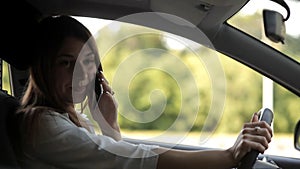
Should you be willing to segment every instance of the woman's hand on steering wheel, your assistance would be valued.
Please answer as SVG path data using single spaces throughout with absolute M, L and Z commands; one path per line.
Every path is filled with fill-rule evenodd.
M 237 165 L 244 156 L 253 149 L 259 151 L 260 153 L 264 153 L 264 151 L 268 149 L 268 143 L 270 143 L 272 136 L 272 130 L 271 128 L 266 122 L 262 121 L 258 121 L 258 116 L 255 112 L 250 123 L 245 123 L 243 128 L 238 137 L 234 145 L 230 148 L 227 150 L 231 152 L 234 163 Z

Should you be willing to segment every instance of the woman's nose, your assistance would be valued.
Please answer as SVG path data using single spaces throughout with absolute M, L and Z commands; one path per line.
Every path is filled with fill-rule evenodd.
M 87 73 L 85 69 L 82 64 L 77 63 L 74 67 L 73 76 L 75 76 L 76 79 L 85 79 L 87 77 Z

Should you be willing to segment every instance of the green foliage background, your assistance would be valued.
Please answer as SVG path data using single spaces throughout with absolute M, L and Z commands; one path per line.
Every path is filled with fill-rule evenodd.
M 224 110 L 220 121 L 217 125 L 217 132 L 235 133 L 239 131 L 244 123 L 249 121 L 253 113 L 259 110 L 262 106 L 262 76 L 249 68 L 219 53 L 214 53 L 212 50 L 202 47 L 195 49 L 200 58 L 197 57 L 187 49 L 175 50 L 168 48 L 162 32 L 157 31 L 157 34 L 147 34 L 131 36 L 124 39 L 113 46 L 108 52 L 104 52 L 102 58 L 105 74 L 112 83 L 116 70 L 132 53 L 151 48 L 164 50 L 179 58 L 184 64 L 188 65 L 190 71 L 192 71 L 199 90 L 194 92 L 189 89 L 189 83 L 187 77 L 179 75 L 175 79 L 167 74 L 160 71 L 146 70 L 138 73 L 132 80 L 129 88 L 124 88 L 124 90 L 129 90 L 129 99 L 134 107 L 142 112 L 148 110 L 151 106 L 150 98 L 152 90 L 159 89 L 163 91 L 167 100 L 165 109 L 160 117 L 148 123 L 141 123 L 135 122 L 123 116 L 119 116 L 120 128 L 134 130 L 167 130 L 176 120 L 176 127 L 171 129 L 178 131 L 189 130 L 189 124 L 193 124 L 191 131 L 200 131 L 203 127 L 210 108 L 212 99 L 211 78 L 201 60 L 216 54 L 219 58 L 226 77 L 226 97 Z M 293 94 L 276 84 L 274 84 L 274 101 L 275 123 L 274 128 L 275 132 L 292 133 L 295 125 L 299 118 L 298 112 L 300 107 L 299 101 L 299 97 Z M 130 34 L 147 28 L 124 24 L 119 27 L 117 32 L 110 29 L 102 29 L 100 34 L 97 39 L 97 44 L 104 44 L 104 46 L 99 46 L 100 51 L 106 50 L 105 44 L 110 38 L 117 39 L 121 37 L 125 34 Z M 230 20 L 230 24 L 237 25 L 242 28 L 247 26 L 247 30 L 258 39 L 263 38 L 263 34 L 259 28 L 248 25 L 261 25 L 262 20 L 253 18 L 260 18 L 258 14 L 251 16 L 244 16 L 240 18 L 234 18 Z M 152 62 L 142 59 L 150 57 L 157 59 L 160 63 L 170 67 L 176 67 L 177 63 L 164 59 L 167 53 L 161 53 L 154 55 L 150 52 L 137 57 L 136 62 L 147 66 L 147 62 Z M 295 37 L 287 36 L 286 40 L 291 42 L 292 46 L 287 47 L 283 46 L 284 50 L 299 60 L 296 54 L 300 52 L 300 47 L 295 44 L 300 44 L 300 39 Z M 181 107 L 191 107 L 194 105 L 193 98 L 196 94 L 200 94 L 200 107 L 197 113 L 197 117 L 193 116 L 193 110 L 186 109 L 183 117 L 178 118 Z M 180 100 L 180 92 L 187 92 L 191 97 L 187 100 Z M 119 100 L 120 106 L 120 112 L 127 110 L 122 104 L 123 100 Z M 178 81 L 182 82 L 187 81 L 183 86 L 178 86 Z M 217 123 L 217 121 L 212 121 L 211 123 Z M 128 64 L 128 69 L 132 66 Z M 126 74 L 126 70 L 122 73 Z

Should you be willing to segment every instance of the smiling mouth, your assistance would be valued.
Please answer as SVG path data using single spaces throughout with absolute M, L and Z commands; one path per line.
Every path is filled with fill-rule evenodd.
M 86 78 L 86 79 L 79 81 L 79 87 L 87 86 L 89 82 L 89 79 Z
M 89 81 L 88 79 L 84 79 L 84 80 L 79 81 L 78 85 L 76 85 L 72 87 L 71 88 L 73 92 L 79 93 L 83 93 L 86 89 L 87 85 L 88 85 Z

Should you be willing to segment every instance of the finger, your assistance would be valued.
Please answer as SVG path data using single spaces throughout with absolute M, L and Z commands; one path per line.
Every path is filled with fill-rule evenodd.
M 256 127 L 253 129 L 252 130 L 253 135 L 259 135 L 265 137 L 269 144 L 270 141 L 271 142 L 272 135 L 269 133 L 268 129 L 264 128 Z
M 103 92 L 103 93 L 108 92 L 112 94 L 113 96 L 114 94 L 114 93 L 109 85 L 108 81 L 107 81 L 102 72 L 101 72 L 99 76 L 99 78 L 101 78 L 100 82 L 102 86 Z
M 258 122 L 246 123 L 244 124 L 244 128 L 253 128 L 258 127 L 267 129 L 270 135 L 273 136 L 273 132 L 271 126 L 267 123 L 264 121 L 260 121 Z
M 244 128 L 241 133 L 244 135 L 248 134 L 253 135 L 257 135 L 265 137 L 268 143 L 272 141 L 271 140 L 272 137 L 268 130 L 264 128 L 256 127 L 254 128 Z
M 101 79 L 101 82 L 105 82 L 105 83 L 109 84 L 108 80 L 106 79 L 102 71 L 99 71 L 101 72 L 97 74 L 98 79 Z
M 103 84 L 103 94 L 108 94 L 108 93 L 113 96 L 115 93 L 114 92 L 109 85 L 107 85 Z
M 108 83 L 106 83 L 103 79 L 101 84 L 103 88 L 103 92 L 105 93 L 106 91 L 111 92 L 112 90 L 110 86 L 109 87 Z
M 265 137 L 256 135 L 254 135 L 246 134 L 242 136 L 242 142 L 246 142 L 243 144 L 249 144 L 246 146 L 247 145 L 243 145 L 247 147 L 250 146 L 252 150 L 253 149 L 257 150 L 261 152 L 264 152 L 268 147 L 268 143 Z
M 259 122 L 258 126 L 259 124 L 259 127 L 267 129 L 268 131 L 271 135 L 272 137 L 273 135 L 273 131 L 270 125 L 264 121 L 260 121 L 262 122 Z
M 258 151 L 263 154 L 265 151 L 265 149 L 266 151 L 268 147 L 266 147 L 261 144 L 257 142 L 250 142 L 251 146 L 250 144 L 251 149 L 257 150 Z
M 102 94 L 107 94 L 111 96 L 112 98 L 114 94 L 114 91 L 110 90 L 112 91 L 106 91 Z
M 251 122 L 257 122 L 258 120 L 258 114 L 256 113 L 254 113 L 252 117 Z

